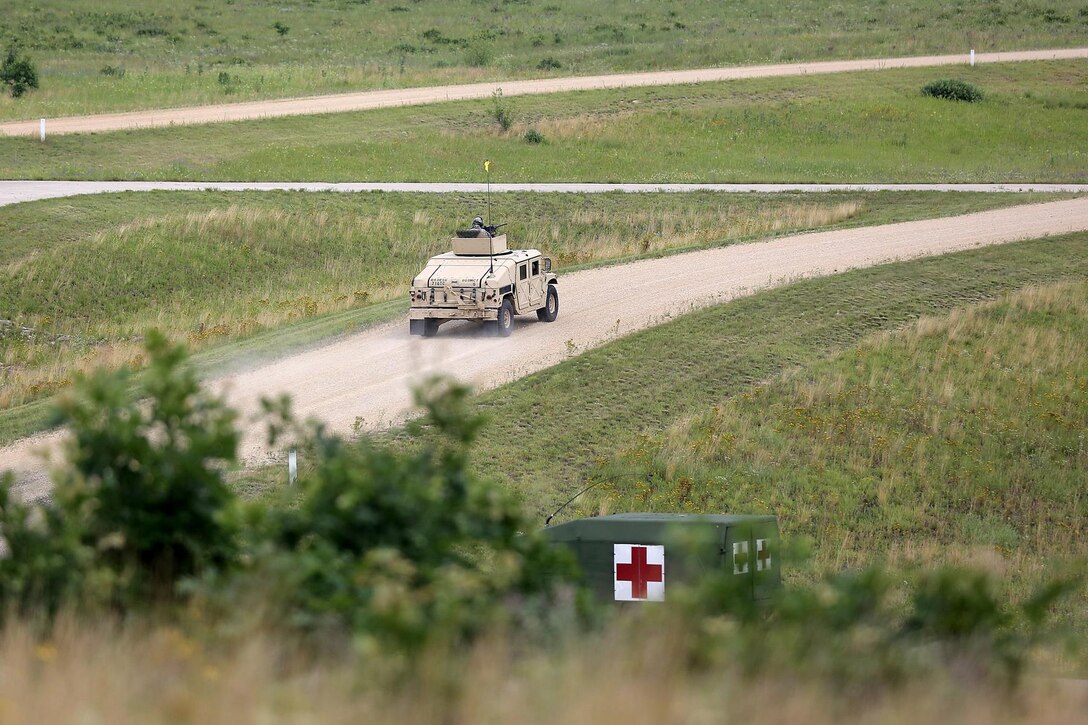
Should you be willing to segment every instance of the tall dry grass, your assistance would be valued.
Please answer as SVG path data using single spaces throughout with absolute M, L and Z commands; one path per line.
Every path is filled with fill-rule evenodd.
M 1083 683 L 1034 678 L 1016 693 L 996 691 L 984 683 L 949 672 L 898 688 L 846 693 L 827 683 L 798 681 L 770 674 L 746 678 L 736 667 L 700 673 L 691 669 L 669 631 L 651 632 L 621 625 L 564 646 L 514 654 L 505 639 L 497 637 L 466 651 L 425 658 L 404 677 L 391 678 L 384 663 L 343 656 L 303 655 L 269 633 L 214 646 L 176 629 L 137 624 L 96 626 L 65 620 L 45 639 L 24 623 L 10 623 L 0 635 L 0 722 L 7 723 L 268 723 L 341 723 L 376 722 L 468 724 L 490 723 L 658 725 L 669 722 L 698 723 L 743 722 L 776 724 L 858 722 L 895 725 L 928 722 L 1065 724 L 1082 719 L 1088 693 Z

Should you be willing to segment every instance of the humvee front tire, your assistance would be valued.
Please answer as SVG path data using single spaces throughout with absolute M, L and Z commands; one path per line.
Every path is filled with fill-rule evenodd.
M 506 337 L 510 335 L 513 329 L 514 313 L 513 305 L 509 298 L 504 298 L 498 314 L 497 325 L 497 331 L 499 336 Z
M 557 290 L 555 285 L 549 284 L 548 287 L 545 306 L 537 310 L 538 319 L 543 322 L 554 322 L 558 315 L 559 309 L 559 299 Z

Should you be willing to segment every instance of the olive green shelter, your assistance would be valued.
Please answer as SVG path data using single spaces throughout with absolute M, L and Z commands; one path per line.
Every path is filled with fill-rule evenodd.
M 764 599 L 781 584 L 778 527 L 776 517 L 769 515 L 698 515 L 630 513 L 575 520 L 545 529 L 545 536 L 554 544 L 569 547 L 582 569 L 587 585 L 603 601 L 661 601 L 666 599 L 668 587 L 691 582 L 708 573 L 716 572 L 739 578 L 738 585 L 749 588 L 754 599 Z

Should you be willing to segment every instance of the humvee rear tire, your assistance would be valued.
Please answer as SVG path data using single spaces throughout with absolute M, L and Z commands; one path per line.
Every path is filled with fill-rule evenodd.
M 425 319 L 424 321 L 422 335 L 424 337 L 432 337 L 436 335 L 440 324 L 438 320 L 432 319 Z
M 497 331 L 499 336 L 505 337 L 510 335 L 513 329 L 514 311 L 513 306 L 509 298 L 504 298 L 498 314 L 497 327 Z
M 548 287 L 545 306 L 537 310 L 537 315 L 539 320 L 545 322 L 554 322 L 558 315 L 559 311 L 559 299 L 557 290 L 555 285 L 549 284 Z

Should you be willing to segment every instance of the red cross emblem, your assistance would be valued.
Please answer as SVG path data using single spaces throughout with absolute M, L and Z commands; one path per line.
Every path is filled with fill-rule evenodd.
M 614 544 L 614 565 L 615 601 L 664 601 L 664 546 L 625 544 Z
M 771 570 L 772 558 L 767 539 L 756 539 L 756 567 L 758 571 Z

